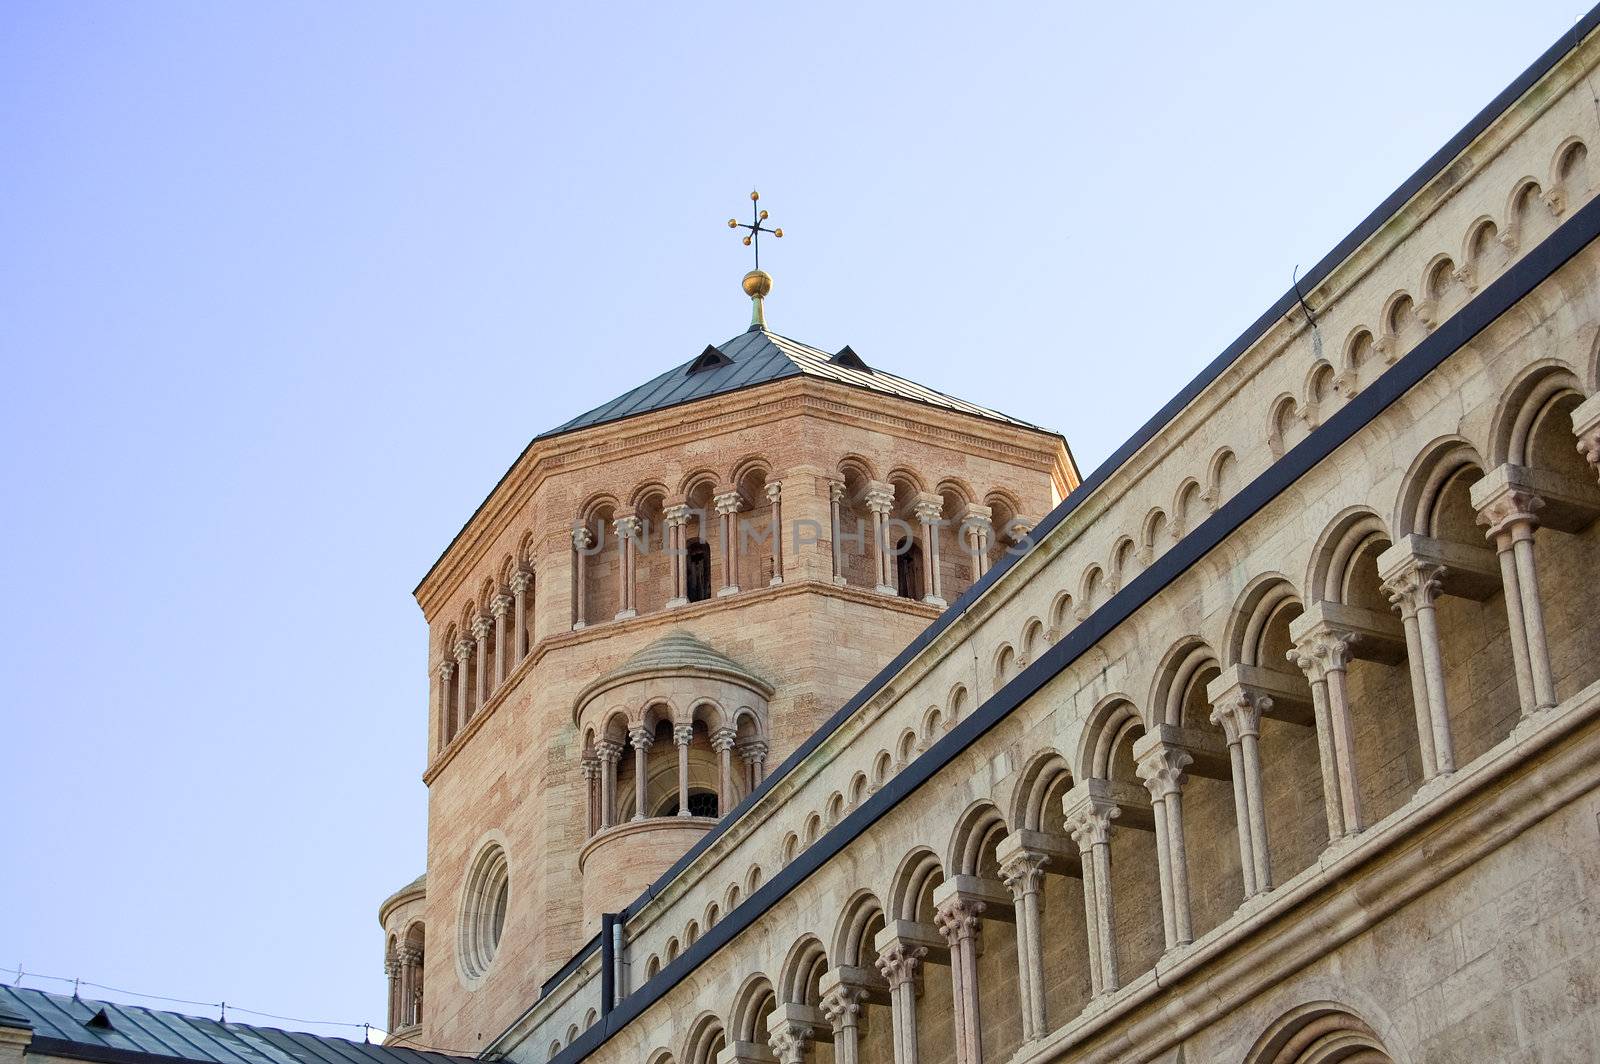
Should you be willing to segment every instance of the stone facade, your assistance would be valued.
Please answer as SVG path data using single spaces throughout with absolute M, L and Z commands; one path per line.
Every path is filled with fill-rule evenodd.
M 1292 302 L 1138 446 L 1039 524 L 1028 552 L 1004 564 L 795 760 L 761 784 L 688 861 L 628 908 L 617 951 L 587 950 L 542 989 L 484 1053 L 526 1064 L 556 1059 L 688 1064 L 1039 1061 L 1590 1061 L 1600 1040 L 1600 627 L 1592 608 L 1600 539 L 1600 229 L 1586 149 L 1600 134 L 1589 83 L 1600 60 L 1592 15 L 1570 43 L 1306 290 L 1306 310 Z M 604 958 L 615 965 L 616 1006 L 602 998 Z
M 383 907 L 393 1042 L 475 1052 L 505 1028 L 599 929 L 602 916 L 634 900 L 786 758 L 1078 482 L 1060 436 L 1007 420 L 803 374 L 533 441 L 416 590 L 430 629 L 428 759 L 429 815 L 427 875 Z

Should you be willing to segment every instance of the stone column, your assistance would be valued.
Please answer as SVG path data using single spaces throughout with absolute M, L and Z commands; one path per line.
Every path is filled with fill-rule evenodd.
M 637 822 L 648 818 L 647 806 L 648 790 L 647 762 L 648 752 L 654 741 L 654 733 L 643 725 L 638 725 L 630 730 L 629 737 L 634 748 L 635 758 L 635 780 L 636 812 L 632 819 Z
M 573 530 L 574 562 L 575 569 L 574 586 L 574 618 L 572 626 L 573 630 L 580 630 L 586 626 L 585 609 L 587 570 L 586 560 L 594 542 L 593 533 L 586 527 L 581 526 Z
M 680 724 L 675 725 L 673 731 L 674 742 L 677 748 L 679 810 L 677 816 L 686 817 L 691 815 L 689 811 L 689 749 L 693 739 L 693 724 Z
M 1228 745 L 1245 898 L 1271 890 L 1272 882 L 1259 748 L 1260 719 L 1274 705 L 1271 697 L 1239 684 L 1213 703 L 1209 720 L 1222 728 Z
M 748 738 L 739 742 L 739 753 L 747 766 L 749 786 L 752 790 L 764 781 L 766 774 L 766 762 L 769 751 L 769 745 L 766 741 L 756 738 Z
M 859 1017 L 867 991 L 861 987 L 841 983 L 830 988 L 822 997 L 821 1010 L 831 1027 L 835 1064 L 860 1064 L 859 1049 Z
M 719 597 L 735 594 L 740 590 L 737 580 L 738 558 L 738 515 L 743 501 L 736 490 L 729 490 L 715 494 L 714 501 L 719 516 L 722 541 L 723 585 L 718 592 Z
M 625 620 L 636 616 L 636 575 L 638 536 L 641 525 L 639 517 L 630 513 L 616 517 L 613 526 L 618 539 L 620 550 L 619 609 L 614 619 Z
M 769 587 L 783 584 L 783 554 L 782 550 L 783 532 L 781 490 L 781 483 L 775 481 L 766 485 L 766 494 L 771 506 L 770 526 L 772 531 L 771 556 L 773 574 L 769 582 Z
M 477 708 L 481 709 L 488 699 L 490 693 L 488 685 L 488 638 L 494 627 L 493 620 L 487 615 L 480 615 L 473 620 L 472 629 L 476 642 L 477 653 L 475 657 L 475 700 Z
M 1113 819 L 1120 815 L 1121 809 L 1108 798 L 1096 792 L 1095 782 L 1104 787 L 1104 781 L 1089 780 L 1073 789 L 1063 800 L 1067 826 L 1080 851 L 1089 946 L 1092 993 L 1096 996 L 1115 991 L 1120 986 L 1115 945 L 1115 922 L 1110 880 L 1110 861 L 1109 844 Z
M 532 643 L 531 633 L 526 629 L 526 595 L 533 583 L 533 575 L 529 570 L 519 570 L 511 577 L 510 586 L 513 598 L 513 621 L 512 650 L 514 662 L 519 663 L 526 655 Z
M 918 498 L 914 512 L 920 523 L 924 566 L 924 580 L 927 591 L 923 601 L 941 607 L 945 606 L 946 602 L 942 595 L 942 577 L 939 556 L 939 526 L 942 514 L 943 500 L 940 496 L 925 494 Z
M 986 907 L 983 901 L 956 894 L 943 902 L 935 912 L 936 925 L 950 947 L 952 977 L 956 1064 L 981 1064 L 982 1057 L 977 966 L 978 942 L 982 915 Z
M 508 670 L 507 659 L 511 657 L 513 652 L 507 643 L 506 616 L 513 604 L 513 598 L 505 593 L 498 593 L 493 598 L 491 604 L 491 612 L 493 619 L 496 652 L 493 683 L 496 689 L 503 685 Z
M 928 952 L 926 947 L 902 942 L 894 942 L 880 949 L 876 965 L 889 985 L 893 1034 L 893 1057 L 895 1064 L 918 1064 L 916 999 L 921 966 Z
M 988 570 L 988 559 L 989 537 L 992 530 L 992 508 L 984 506 L 968 505 L 964 511 L 962 517 L 962 527 L 967 537 L 972 562 L 973 582 L 977 582 Z
M 384 961 L 384 971 L 388 987 L 388 1028 L 391 1033 L 401 1026 L 400 1017 L 399 974 L 401 969 L 397 957 L 389 957 Z
M 1577 449 L 1591 466 L 1600 474 L 1600 393 L 1586 399 L 1573 410 L 1572 417 L 1574 432 L 1577 437 Z
M 401 1027 L 407 1027 L 415 1025 L 417 1021 L 415 1013 L 415 980 L 416 962 L 421 959 L 418 951 L 413 946 L 401 946 L 397 951 L 397 959 L 399 966 L 399 1002 L 398 1017 Z
M 877 592 L 888 595 L 898 595 L 891 567 L 893 563 L 886 542 L 886 523 L 894 503 L 894 491 L 892 486 L 883 482 L 871 481 L 868 485 L 865 495 L 865 502 L 872 516 L 872 552 Z
M 1435 607 L 1444 566 L 1412 557 L 1398 568 L 1384 575 L 1383 587 L 1394 608 L 1400 613 L 1404 627 L 1408 661 L 1411 672 L 1414 701 L 1418 701 L 1418 721 L 1424 779 L 1454 772 L 1453 748 L 1447 704 L 1442 648 Z
M 832 576 L 834 585 L 844 585 L 847 581 L 843 571 L 841 535 L 841 514 L 845 489 L 845 485 L 839 481 L 829 481 Z
M 586 838 L 594 834 L 600 829 L 600 809 L 596 799 L 596 781 L 601 777 L 601 761 L 597 756 L 585 755 L 580 762 L 581 771 L 584 782 L 585 818 Z
M 600 807 L 601 829 L 611 828 L 616 822 L 616 802 L 617 768 L 623 752 L 623 744 L 615 740 L 605 739 L 595 743 L 596 753 L 600 761 L 601 800 Z
M 448 659 L 440 662 L 438 670 L 439 681 L 438 688 L 439 693 L 438 718 L 440 726 L 439 746 L 442 750 L 453 738 L 458 728 L 451 703 L 451 689 L 456 668 L 455 662 Z
M 1182 788 L 1188 779 L 1185 769 L 1194 762 L 1192 755 L 1184 749 L 1162 743 L 1143 754 L 1135 768 L 1151 797 L 1157 846 L 1158 869 L 1163 905 L 1163 917 L 1166 949 L 1189 944 L 1193 939 L 1185 841 L 1182 819 Z
M 1357 636 L 1326 625 L 1319 625 L 1299 638 L 1286 657 L 1304 672 L 1311 686 L 1330 842 L 1359 831 L 1364 827 L 1354 757 L 1354 741 L 1345 681 L 1350 645 Z
M 471 718 L 472 702 L 471 704 L 470 664 L 474 649 L 474 645 L 471 639 L 463 638 L 455 644 L 456 670 L 458 683 L 456 711 L 457 715 L 456 730 L 458 734 Z
M 668 549 L 673 565 L 673 582 L 672 595 L 665 604 L 667 608 L 677 608 L 687 604 L 687 553 L 686 530 L 690 509 L 687 504 L 676 504 L 666 508 L 664 516 L 667 524 Z
M 719 815 L 726 815 L 734 806 L 734 792 L 731 763 L 731 752 L 736 741 L 736 732 L 732 727 L 722 726 L 712 733 L 710 742 L 719 759 Z
M 1499 559 L 1513 652 L 1524 716 L 1555 706 L 1557 700 L 1538 586 L 1533 537 L 1539 526 L 1537 511 L 1545 506 L 1543 498 L 1505 483 L 1479 510 L 1478 523 L 1487 527 L 1487 538 L 1494 544 Z
M 1044 870 L 1049 854 L 1019 847 L 1000 863 L 999 875 L 1012 894 L 1016 916 L 1019 975 L 1019 993 L 1024 1041 L 1033 1041 L 1047 1033 L 1040 899 Z

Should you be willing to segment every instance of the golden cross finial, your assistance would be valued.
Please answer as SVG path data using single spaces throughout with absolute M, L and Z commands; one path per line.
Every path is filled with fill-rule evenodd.
M 744 244 L 753 248 L 755 260 L 754 265 L 756 270 L 760 270 L 759 257 L 759 236 L 763 233 L 770 233 L 776 238 L 782 238 L 784 231 L 780 228 L 767 228 L 761 224 L 769 218 L 767 210 L 759 208 L 759 193 L 752 190 L 750 197 L 752 204 L 752 224 L 739 223 L 734 217 L 729 219 L 728 226 L 735 229 L 743 228 L 749 231 L 743 239 Z

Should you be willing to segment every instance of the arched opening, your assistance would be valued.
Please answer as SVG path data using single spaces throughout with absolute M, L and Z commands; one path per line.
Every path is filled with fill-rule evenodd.
M 1246 1064 L 1393 1064 L 1392 1058 L 1371 1026 L 1340 1005 L 1330 1002 L 1314 1002 L 1297 1007 L 1272 1024 L 1246 1056 Z
M 896 588 L 898 597 L 920 602 L 926 595 L 924 587 L 924 557 L 921 545 L 908 537 L 902 536 L 894 547 L 895 558 Z

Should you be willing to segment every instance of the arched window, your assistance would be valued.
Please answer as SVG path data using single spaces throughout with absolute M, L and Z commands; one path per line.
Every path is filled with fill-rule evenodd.
M 717 795 L 713 791 L 703 790 L 692 790 L 689 795 L 688 806 L 690 816 L 715 818 L 720 815 Z M 656 815 L 664 817 L 676 816 L 679 811 L 679 803 L 676 796 L 672 796 L 661 807 Z
M 686 597 L 691 602 L 702 601 L 711 598 L 711 553 L 709 544 L 700 539 L 691 539 L 687 545 L 687 582 Z
M 924 598 L 923 579 L 923 557 L 920 545 L 908 538 L 902 538 L 895 547 L 895 557 L 898 595 L 902 598 L 919 601 Z
M 504 927 L 509 901 L 509 869 L 505 852 L 498 844 L 490 842 L 480 854 L 469 875 L 459 923 L 458 955 L 465 975 L 474 981 L 484 975 L 495 957 Z

